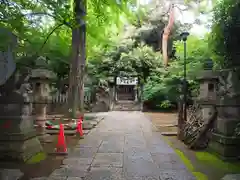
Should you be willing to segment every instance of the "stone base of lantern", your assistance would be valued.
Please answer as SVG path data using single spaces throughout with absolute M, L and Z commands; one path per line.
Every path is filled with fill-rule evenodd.
M 26 93 L 21 94 L 19 91 L 15 91 L 6 96 L 0 96 L 0 109 L 3 111 L 0 111 L 0 144 L 0 161 L 3 166 L 7 164 L 20 164 L 25 162 L 33 157 L 38 153 L 43 151 L 42 147 L 37 137 L 36 131 L 33 125 L 33 118 L 31 114 L 31 103 L 29 102 L 29 98 Z
M 52 143 L 53 141 L 52 137 L 51 136 L 51 135 L 44 133 L 46 134 L 38 134 L 38 138 L 41 143 Z
M 222 134 L 218 133 L 214 133 L 213 132 L 211 141 L 209 144 L 209 150 L 216 153 L 220 158 L 227 161 L 231 161 L 238 160 L 240 157 L 240 151 L 239 153 L 240 145 L 240 138 L 238 138 L 230 136 L 226 136 Z
M 45 127 L 41 127 L 40 126 L 36 127 L 37 136 L 40 142 L 43 143 L 49 143 L 53 142 L 53 140 L 51 136 L 52 135 L 47 134 L 45 131 Z
M 32 157 L 39 153 L 43 151 L 42 147 L 36 135 L 36 133 L 34 129 L 33 131 L 14 133 L 0 133 L 0 162 L 1 162 L 0 166 L 2 166 L 12 164 L 19 164 L 24 163 Z

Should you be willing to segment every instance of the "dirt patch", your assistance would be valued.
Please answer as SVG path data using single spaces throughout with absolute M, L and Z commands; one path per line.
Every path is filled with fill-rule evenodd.
M 177 113 L 158 113 L 156 112 L 152 113 L 148 112 L 143 114 L 147 115 L 146 116 L 150 118 L 152 122 L 157 128 L 160 132 L 177 132 Z
M 143 113 L 151 119 L 156 126 L 166 125 L 171 124 L 176 125 L 177 123 L 177 113 L 154 113 L 156 112 L 152 113 L 148 112 L 147 113 Z

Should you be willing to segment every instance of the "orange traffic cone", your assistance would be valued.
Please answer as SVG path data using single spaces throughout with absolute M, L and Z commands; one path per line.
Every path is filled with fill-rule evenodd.
M 60 128 L 58 137 L 58 141 L 56 149 L 56 153 L 65 155 L 66 153 L 67 155 L 67 149 L 66 145 L 64 132 L 64 128 L 62 124 L 60 124 Z
M 79 121 L 77 123 L 77 135 L 80 135 L 78 136 L 83 137 L 84 133 L 83 134 L 82 123 L 82 117 L 80 117 Z

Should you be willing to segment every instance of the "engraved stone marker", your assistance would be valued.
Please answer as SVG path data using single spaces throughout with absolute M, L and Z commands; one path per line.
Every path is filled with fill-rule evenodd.
M 21 73 L 18 74 L 14 60 L 14 49 L 16 45 L 16 37 L 10 32 L 5 29 L 0 29 L 1 33 L 0 34 L 5 38 L 1 42 L 1 59 L 0 70 L 1 74 L 0 81 L 0 109 L 3 111 L 0 111 L 0 161 L 4 164 L 12 162 L 14 163 L 19 162 L 24 162 L 36 154 L 42 151 L 41 145 L 39 141 L 36 137 L 36 132 L 33 126 L 32 109 L 29 94 L 29 88 L 28 77 L 26 73 L 21 75 Z M 5 72 L 4 68 L 7 68 Z

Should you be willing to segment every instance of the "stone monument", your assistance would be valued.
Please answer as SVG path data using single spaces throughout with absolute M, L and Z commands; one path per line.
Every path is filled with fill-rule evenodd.
M 1 74 L 0 79 L 0 121 L 0 160 L 3 164 L 12 163 L 22 163 L 29 159 L 33 156 L 42 151 L 42 148 L 40 143 L 36 136 L 36 132 L 33 125 L 32 106 L 29 95 L 30 85 L 28 82 L 28 72 L 26 71 L 22 74 L 16 70 L 16 66 L 14 60 L 14 51 L 17 44 L 17 39 L 11 32 L 6 29 L 2 29 L 0 34 L 6 41 L 5 46 L 2 46 L 0 50 L 1 51 L 0 60 L 0 70 Z
M 209 145 L 210 149 L 217 153 L 222 159 L 229 160 L 234 160 L 239 158 L 240 154 L 239 150 L 240 146 L 240 138 L 236 136 L 235 131 L 237 125 L 240 121 L 240 92 L 239 77 L 239 73 L 240 69 L 225 69 L 220 71 L 219 72 L 219 82 L 217 106 L 218 112 L 218 116 L 216 122 L 214 131 L 212 135 L 212 139 Z
M 49 87 L 50 81 L 51 79 L 55 78 L 55 74 L 51 71 L 47 69 L 48 64 L 47 63 L 45 58 L 43 57 L 39 57 L 35 62 L 35 69 L 32 70 L 31 75 L 31 81 L 33 85 L 33 98 L 35 114 L 35 121 L 37 125 L 37 130 L 38 136 L 40 141 L 44 142 L 51 141 L 48 136 L 45 132 L 46 115 L 47 105 L 50 101 L 51 100 L 49 95 L 50 91 L 50 85 Z

